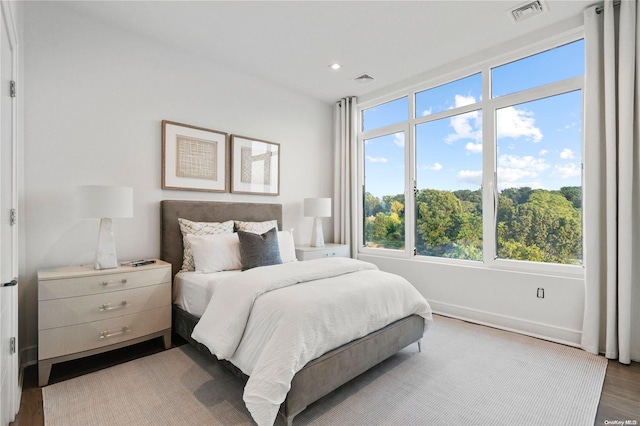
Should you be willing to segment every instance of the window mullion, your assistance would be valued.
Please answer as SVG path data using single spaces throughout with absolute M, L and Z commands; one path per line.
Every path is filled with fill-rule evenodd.
M 491 70 L 489 66 L 485 66 L 483 70 L 482 90 L 484 103 L 482 103 L 483 109 L 483 132 L 482 136 L 483 140 L 483 180 L 482 191 L 483 201 L 482 205 L 483 215 L 482 219 L 483 223 L 483 260 L 485 264 L 489 264 L 493 263 L 496 257 L 496 232 L 495 228 L 496 208 L 496 200 L 498 195 L 496 191 L 495 173 L 496 167 L 496 153 L 495 108 L 490 101 L 489 103 L 491 91 Z
M 416 162 L 415 123 L 415 94 L 409 97 L 409 114 L 410 120 L 406 123 L 405 138 L 406 179 L 405 184 L 405 208 L 404 212 L 405 218 L 405 252 L 409 258 L 414 255 L 415 243 L 415 199 L 414 186 L 416 178 Z

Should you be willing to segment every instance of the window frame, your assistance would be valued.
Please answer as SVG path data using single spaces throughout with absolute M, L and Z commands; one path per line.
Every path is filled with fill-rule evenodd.
M 426 79 L 420 83 L 379 96 L 357 104 L 357 143 L 358 181 L 357 185 L 358 207 L 358 254 L 408 259 L 429 263 L 449 264 L 469 267 L 537 273 L 571 277 L 584 277 L 585 258 L 579 266 L 497 258 L 496 224 L 497 216 L 496 204 L 498 193 L 496 185 L 497 149 L 497 139 L 495 121 L 496 111 L 503 108 L 578 90 L 582 91 L 582 108 L 584 112 L 584 75 L 566 79 L 491 99 L 491 69 L 585 38 L 581 27 L 573 30 L 526 46 L 434 78 Z M 434 257 L 415 254 L 415 197 L 413 189 L 417 180 L 416 163 L 416 125 L 477 110 L 481 110 L 483 127 L 482 133 L 483 145 L 482 159 L 483 261 Z M 364 242 L 364 140 L 398 132 L 405 131 L 405 249 L 401 250 L 365 247 Z M 420 92 L 470 76 L 482 72 L 482 98 L 479 102 L 424 116 L 416 117 L 416 95 Z M 408 96 L 408 121 L 362 132 L 362 111 L 404 97 Z M 582 121 L 581 185 L 583 200 L 588 190 L 584 184 L 584 121 Z M 585 213 L 583 204 L 582 215 L 584 248 L 584 219 Z

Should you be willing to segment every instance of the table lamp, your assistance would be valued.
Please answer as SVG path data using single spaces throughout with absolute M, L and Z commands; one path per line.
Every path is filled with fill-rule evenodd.
M 331 198 L 304 198 L 304 217 L 313 217 L 314 221 L 312 230 L 310 246 L 313 247 L 324 247 L 324 241 L 321 218 L 324 217 L 331 217 Z
M 120 218 L 133 217 L 133 189 L 129 187 L 89 185 L 78 186 L 78 204 L 80 217 L 87 218 L 100 218 L 100 224 L 99 235 L 94 267 L 96 269 L 109 269 L 118 267 L 115 246 L 115 241 L 112 226 L 112 218 Z

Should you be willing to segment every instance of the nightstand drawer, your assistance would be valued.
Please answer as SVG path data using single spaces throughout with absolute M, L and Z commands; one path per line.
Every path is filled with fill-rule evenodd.
M 163 284 L 143 287 L 127 290 L 90 295 L 41 301 L 39 305 L 39 329 L 43 330 L 101 320 L 130 314 L 164 306 L 171 300 L 171 283 L 167 282 Z
M 39 331 L 38 359 L 42 360 L 97 348 L 110 345 L 171 328 L 171 305 L 162 307 L 137 313 L 99 321 L 65 327 L 43 330 Z
M 350 257 L 349 246 L 344 244 L 327 244 L 323 247 L 296 246 L 296 258 L 301 261 L 318 259 L 328 257 Z
M 94 274 L 87 276 L 74 277 L 70 276 L 62 278 L 52 279 L 47 279 L 39 273 L 40 286 L 39 284 L 38 298 L 40 301 L 45 300 L 87 295 L 130 289 L 138 287 L 161 284 L 167 282 L 171 282 L 171 269 L 166 267 L 116 273 Z M 135 270 L 137 268 L 127 268 Z

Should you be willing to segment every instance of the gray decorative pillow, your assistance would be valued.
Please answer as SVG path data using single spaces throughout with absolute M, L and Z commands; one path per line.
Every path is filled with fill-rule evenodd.
M 257 267 L 278 264 L 282 264 L 278 240 L 278 233 L 276 227 L 262 234 L 256 234 L 251 232 L 237 231 L 240 243 L 240 254 L 243 271 Z
M 277 220 L 271 220 L 260 222 L 253 222 L 241 221 L 235 220 L 235 227 L 236 231 L 242 231 L 255 233 L 262 234 L 268 231 L 273 228 L 278 228 Z
M 187 235 L 205 235 L 228 234 L 232 234 L 234 222 L 231 220 L 219 223 L 220 222 L 195 222 L 181 218 L 178 219 L 183 238 L 183 260 L 182 271 L 195 271 L 195 265 L 191 246 L 186 236 Z

